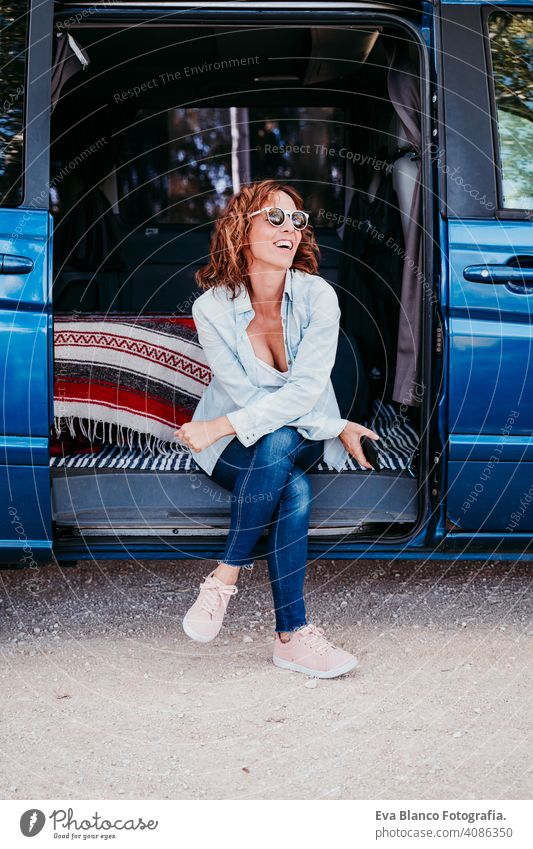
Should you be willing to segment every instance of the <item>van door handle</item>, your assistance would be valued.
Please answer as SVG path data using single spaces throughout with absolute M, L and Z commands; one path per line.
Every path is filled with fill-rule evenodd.
M 463 271 L 463 276 L 467 281 L 487 284 L 513 284 L 526 287 L 533 286 L 533 268 L 515 267 L 503 264 L 504 265 L 475 265 L 466 267 Z
M 1 254 L 0 257 L 0 274 L 11 274 L 18 275 L 27 274 L 33 270 L 34 264 L 32 260 L 26 257 Z

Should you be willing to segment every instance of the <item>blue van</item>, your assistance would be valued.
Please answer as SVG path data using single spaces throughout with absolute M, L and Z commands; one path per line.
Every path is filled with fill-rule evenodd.
M 246 181 L 272 177 L 290 182 L 303 194 L 320 246 L 320 275 L 336 288 L 342 313 L 337 359 L 332 377 L 342 414 L 380 431 L 379 471 L 362 470 L 354 459 L 340 472 L 320 463 L 311 473 L 315 496 L 309 536 L 309 556 L 333 558 L 530 557 L 533 526 L 533 85 L 533 10 L 530 0 L 454 0 L 335 2 L 270 0 L 142 3 L 135 0 L 0 0 L 2 27 L 0 362 L 2 369 L 0 560 L 27 566 L 54 559 L 220 557 L 229 525 L 230 495 L 212 483 L 180 445 L 168 448 L 165 409 L 175 410 L 176 426 L 189 419 L 209 377 L 191 318 L 195 270 L 206 261 L 212 224 L 228 196 Z M 143 372 L 142 358 L 158 344 L 165 352 L 166 377 Z M 147 417 L 157 424 L 137 442 Z

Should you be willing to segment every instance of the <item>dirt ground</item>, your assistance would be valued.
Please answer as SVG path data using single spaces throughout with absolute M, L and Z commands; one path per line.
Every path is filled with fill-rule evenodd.
M 69 799 L 279 799 L 530 799 L 533 794 L 532 736 L 533 565 L 525 562 L 456 562 L 316 561 L 309 564 L 306 585 L 308 620 L 326 627 L 326 636 L 358 655 L 360 668 L 336 680 L 319 680 L 275 668 L 271 660 L 273 615 L 266 563 L 258 560 L 253 571 L 243 573 L 220 635 L 212 644 L 194 644 L 182 632 L 181 619 L 214 561 L 84 561 L 71 568 L 48 565 L 37 570 L 0 570 L 2 711 L 0 730 L 4 769 L 0 773 L 0 798 Z

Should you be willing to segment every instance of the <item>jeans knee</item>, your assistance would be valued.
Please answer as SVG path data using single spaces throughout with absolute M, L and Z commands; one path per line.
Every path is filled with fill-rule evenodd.
M 309 513 L 311 508 L 313 494 L 311 480 L 304 470 L 296 466 L 294 466 L 289 475 L 286 485 L 282 494 L 281 500 L 286 503 L 290 508 L 291 514 L 297 513 L 304 515 Z
M 285 458 L 298 446 L 302 439 L 296 428 L 288 426 L 284 426 L 264 435 L 257 441 L 256 446 L 257 453 L 260 458 L 262 463 L 274 463 Z

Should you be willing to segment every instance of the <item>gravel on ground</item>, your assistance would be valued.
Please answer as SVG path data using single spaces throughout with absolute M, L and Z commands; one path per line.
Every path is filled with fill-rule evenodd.
M 325 628 L 327 638 L 358 655 L 360 667 L 339 679 L 321 680 L 278 669 L 272 664 L 273 614 L 266 562 L 258 559 L 252 572 L 243 571 L 220 635 L 211 644 L 194 644 L 182 631 L 181 620 L 214 562 L 197 560 L 131 561 L 81 561 L 71 568 L 50 563 L 37 569 L 0 569 L 2 711 L 0 792 L 3 799 L 282 799 L 529 799 L 533 791 L 531 677 L 533 656 L 532 565 L 526 561 L 488 562 L 319 560 L 309 562 L 306 584 L 308 620 Z

